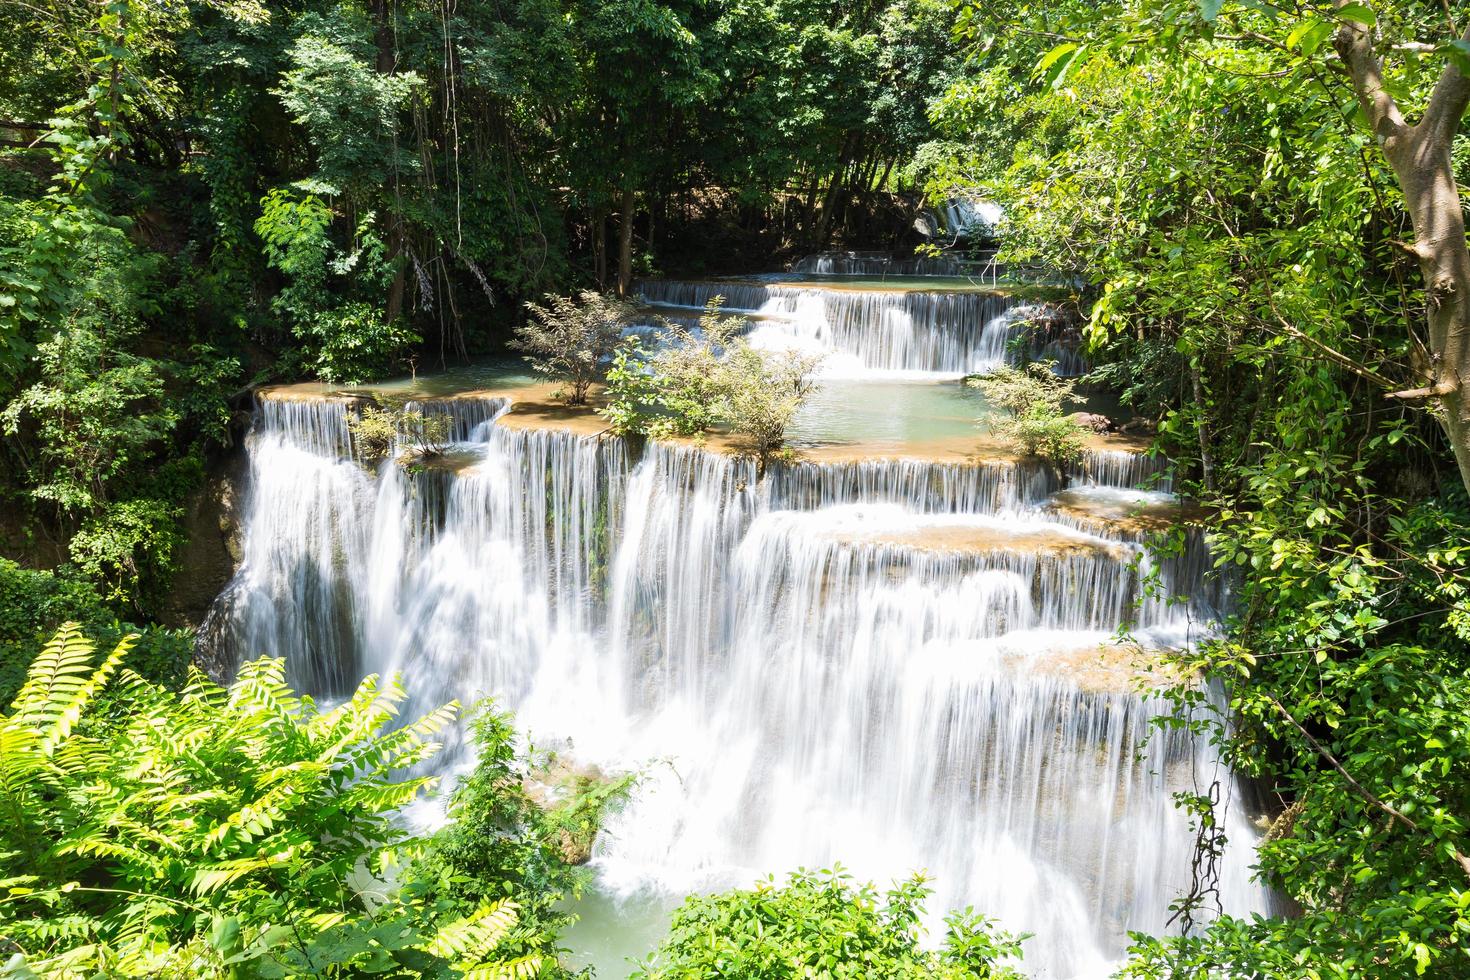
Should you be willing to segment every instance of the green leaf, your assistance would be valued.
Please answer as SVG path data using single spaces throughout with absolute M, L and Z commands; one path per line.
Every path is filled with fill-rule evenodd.
M 1441 46 L 1436 50 L 1447 58 L 1451 65 L 1465 75 L 1470 75 L 1470 42 L 1463 40 L 1455 40 Z
M 1355 22 L 1370 28 L 1376 26 L 1376 13 L 1364 3 L 1350 3 L 1335 10 L 1334 13 L 1338 18 Z
M 1212 22 L 1216 19 L 1223 5 L 1224 0 L 1199 0 L 1199 5 L 1202 16 L 1204 20 Z
M 1044 55 L 1037 65 L 1037 73 L 1044 73 L 1054 65 L 1061 58 L 1077 50 L 1079 45 L 1074 42 L 1065 42 L 1054 47 Z

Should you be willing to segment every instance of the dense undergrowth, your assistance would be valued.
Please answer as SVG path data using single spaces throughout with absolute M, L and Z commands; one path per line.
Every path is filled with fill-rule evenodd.
M 450 704 L 416 720 L 395 718 L 403 693 L 394 682 L 369 676 L 341 705 L 325 710 L 288 689 L 278 659 L 243 664 L 233 682 L 221 688 L 194 670 L 173 686 L 152 682 L 132 670 L 134 635 L 100 657 L 76 623 L 66 623 L 40 651 L 0 723 L 0 844 L 5 870 L 0 882 L 0 974 L 17 977 L 344 977 L 348 976 L 517 978 L 559 976 L 557 932 L 567 918 L 555 905 L 579 887 L 578 872 L 562 860 L 558 834 L 588 804 L 576 798 L 548 812 L 533 804 L 523 788 L 527 771 L 505 718 L 483 705 L 474 726 L 480 761 L 450 800 L 450 824 L 435 836 L 412 838 L 394 814 L 429 791 L 436 779 L 411 773 L 437 750 L 434 734 L 455 720 L 458 705 Z

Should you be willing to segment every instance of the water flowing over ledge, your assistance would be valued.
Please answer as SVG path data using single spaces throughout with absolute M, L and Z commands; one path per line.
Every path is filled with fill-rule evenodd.
M 1265 911 L 1270 897 L 1249 880 L 1251 830 L 1244 802 L 1207 741 L 1175 727 L 1146 737 L 1166 705 L 1134 660 L 1207 634 L 1219 596 L 1201 585 L 1208 552 L 1196 533 L 1182 555 L 1155 562 L 1140 530 L 1085 511 L 1086 495 L 1160 482 L 1161 463 L 1133 453 L 1094 451 L 1064 478 L 1084 500 L 1058 497 L 1058 478 L 1042 467 L 1003 459 L 967 463 L 873 459 L 777 465 L 759 482 L 752 463 L 691 445 L 629 444 L 556 426 L 509 426 L 514 394 L 424 400 L 423 409 L 453 416 L 453 466 L 355 460 L 344 399 L 266 395 L 248 440 L 251 474 L 243 563 L 206 629 L 226 659 L 283 654 L 297 683 L 324 697 L 342 693 L 363 673 L 402 671 L 417 708 L 493 692 L 536 740 L 610 772 L 664 759 L 595 845 L 599 888 L 618 899 L 746 882 L 755 874 L 839 861 L 880 881 L 926 867 L 936 875 L 935 911 L 969 904 L 1034 933 L 1026 967 L 1047 978 L 1106 974 L 1130 930 L 1165 931 L 1169 902 L 1188 886 L 1192 835 L 1170 794 L 1218 776 L 1224 787 L 1229 838 L 1222 891 L 1231 912 Z M 1135 643 L 1111 642 L 1122 623 L 1135 624 Z M 463 745 L 448 745 L 445 765 L 465 765 Z M 1143 584 L 1155 571 L 1166 595 L 1147 595 Z
M 792 272 L 819 275 L 848 276 L 905 276 L 970 277 L 979 282 L 995 282 L 1003 271 L 996 261 L 993 250 L 973 258 L 946 255 L 896 258 L 886 252 L 847 251 L 843 252 L 824 252 L 806 256 L 791 265 Z
M 1008 347 L 1016 340 L 1023 319 L 1038 308 L 1018 296 L 961 282 L 948 288 L 886 288 L 880 283 L 859 286 L 841 283 L 714 281 L 652 281 L 641 284 L 641 296 L 658 311 L 675 319 L 692 320 L 710 300 L 723 296 L 726 311 L 751 316 L 750 333 L 753 344 L 770 349 L 793 348 L 830 355 L 827 371 L 855 376 L 876 373 L 954 377 L 989 370 L 1008 361 Z M 1055 336 L 1027 336 L 1033 355 L 1058 357 L 1067 373 L 1075 373 L 1081 362 Z

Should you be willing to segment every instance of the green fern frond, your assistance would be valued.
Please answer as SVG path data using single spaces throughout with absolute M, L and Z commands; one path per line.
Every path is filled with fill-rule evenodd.
M 513 959 L 479 964 L 465 968 L 461 975 L 461 980 L 531 980 L 541 974 L 545 963 L 544 957 L 537 954 L 530 954 Z
M 81 633 L 79 624 L 71 622 L 64 624 L 36 657 L 21 688 L 12 703 L 10 718 L 14 724 L 37 731 L 40 737 L 38 747 L 45 754 L 51 754 L 56 745 L 66 740 L 77 720 L 115 672 L 137 638 L 135 634 L 123 638 L 101 664 L 94 668 L 91 661 L 96 646 Z
M 429 952 L 446 959 L 480 961 L 504 939 L 517 924 L 519 916 L 516 904 L 508 900 L 500 900 L 483 905 L 472 914 L 442 925 L 428 946 Z
M 228 860 L 196 869 L 192 880 L 191 889 L 197 895 L 206 895 L 216 891 L 252 873 L 289 861 L 293 853 L 289 849 L 278 854 Z

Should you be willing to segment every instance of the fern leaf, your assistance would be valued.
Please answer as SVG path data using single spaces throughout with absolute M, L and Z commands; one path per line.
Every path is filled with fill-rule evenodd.
M 427 948 L 433 954 L 444 958 L 480 962 L 518 923 L 518 910 L 516 904 L 505 899 L 483 905 L 472 914 L 442 925 Z

